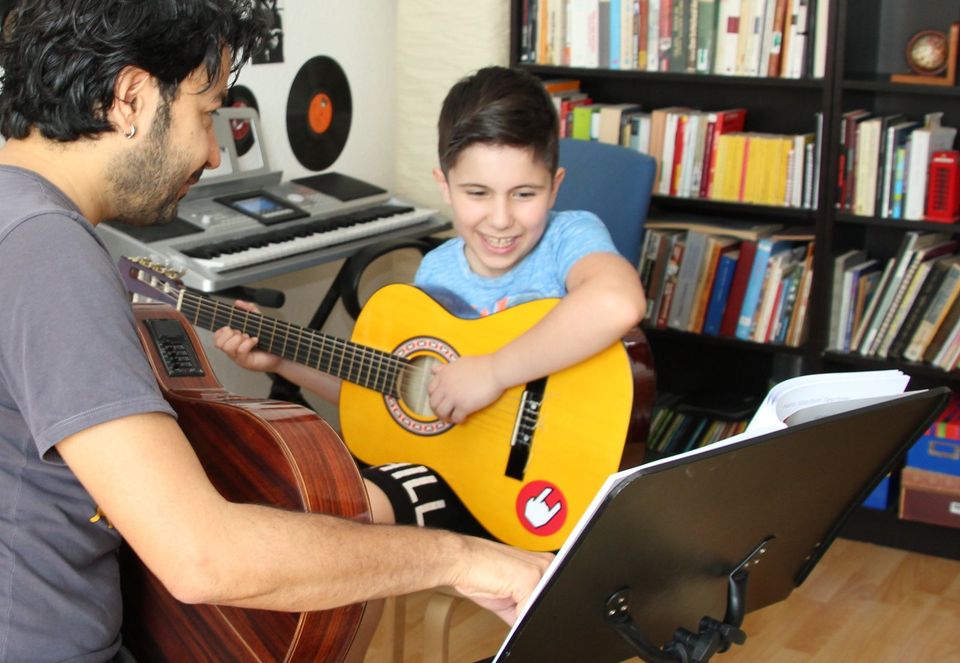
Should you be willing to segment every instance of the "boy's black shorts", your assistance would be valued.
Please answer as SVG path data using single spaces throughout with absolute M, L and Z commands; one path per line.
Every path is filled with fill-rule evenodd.
M 494 539 L 470 513 L 443 478 L 428 466 L 407 463 L 396 463 L 385 465 L 369 467 L 361 470 L 362 476 L 383 490 L 393 507 L 397 523 L 444 529 L 489 539 Z

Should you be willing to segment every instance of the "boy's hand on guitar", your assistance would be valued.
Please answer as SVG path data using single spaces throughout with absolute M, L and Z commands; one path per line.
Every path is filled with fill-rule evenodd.
M 468 547 L 468 553 L 462 557 L 463 566 L 450 584 L 454 589 L 480 606 L 495 613 L 508 624 L 513 624 L 519 616 L 544 573 L 554 558 L 552 553 L 532 552 L 480 538 L 464 537 Z
M 494 371 L 492 355 L 477 355 L 475 356 L 462 356 L 450 363 L 436 366 L 432 369 L 433 377 L 428 387 L 431 409 L 442 420 L 455 423 L 461 423 L 472 413 L 482 409 L 496 400 L 506 388 L 499 384 Z
M 256 350 L 259 339 L 229 327 L 223 327 L 214 333 L 214 346 L 222 351 L 241 367 L 251 371 L 276 372 L 283 358 L 264 351 Z M 259 309 L 252 303 L 237 300 L 235 303 L 236 307 L 252 313 L 260 313 Z

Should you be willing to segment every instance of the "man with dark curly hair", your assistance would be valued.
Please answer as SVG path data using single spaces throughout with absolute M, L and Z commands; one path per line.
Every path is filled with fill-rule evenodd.
M 22 0 L 6 18 L 0 42 L 0 131 L 8 140 L 0 150 L 0 455 L 0 661 L 110 661 L 120 655 L 121 603 L 116 553 L 122 536 L 173 596 L 182 601 L 285 611 L 317 610 L 448 584 L 511 621 L 536 585 L 551 558 L 471 537 L 410 527 L 367 525 L 348 520 L 225 501 L 211 484 L 160 391 L 138 341 L 126 291 L 94 226 L 107 218 L 145 225 L 173 219 L 178 203 L 205 168 L 216 168 L 220 158 L 211 120 L 226 95 L 229 79 L 260 45 L 266 33 L 254 0 Z

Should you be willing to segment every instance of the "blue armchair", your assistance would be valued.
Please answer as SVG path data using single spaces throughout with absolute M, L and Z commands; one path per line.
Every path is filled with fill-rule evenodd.
M 582 209 L 596 213 L 606 225 L 619 252 L 634 265 L 639 262 L 644 223 L 646 219 L 656 170 L 655 158 L 625 147 L 583 140 L 561 139 L 559 149 L 559 164 L 567 170 L 566 178 L 560 187 L 554 210 Z

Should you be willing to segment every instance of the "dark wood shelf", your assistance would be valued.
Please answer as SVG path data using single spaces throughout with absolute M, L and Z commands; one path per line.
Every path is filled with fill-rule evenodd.
M 696 85 L 773 88 L 811 90 L 822 90 L 825 84 L 824 79 L 798 79 L 708 75 L 702 74 L 671 72 L 653 72 L 637 70 L 620 70 L 593 68 L 564 67 L 560 66 L 520 63 L 519 67 L 543 77 L 604 79 L 628 79 L 640 81 L 647 80 L 661 84 L 665 82 L 684 83 Z
M 902 232 L 912 231 L 933 232 L 952 234 L 960 234 L 960 223 L 941 223 L 935 222 L 860 216 L 849 213 L 836 212 L 833 219 L 837 223 L 870 226 L 878 229 Z
M 718 214 L 741 217 L 760 217 L 773 220 L 779 219 L 788 220 L 792 223 L 800 225 L 807 224 L 811 226 L 811 231 L 816 219 L 816 210 L 794 207 L 747 204 L 699 198 L 687 198 L 658 194 L 654 194 L 652 203 L 655 209 L 685 210 L 700 213 L 715 219 Z
M 773 353 L 793 355 L 802 355 L 810 351 L 804 346 L 796 347 L 779 344 L 762 343 L 724 336 L 716 336 L 706 335 L 669 328 L 643 327 L 643 332 L 653 343 L 658 337 L 723 348 L 737 348 L 754 352 Z
M 914 96 L 919 95 L 960 98 L 960 87 L 952 86 L 894 83 L 889 80 L 889 76 L 879 75 L 848 78 L 842 82 L 842 89 L 849 91 L 861 91 Z

